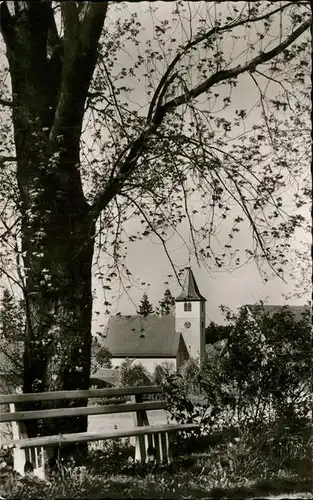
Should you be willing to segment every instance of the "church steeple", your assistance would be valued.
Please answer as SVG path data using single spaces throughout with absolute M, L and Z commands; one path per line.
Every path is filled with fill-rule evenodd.
M 193 301 L 206 301 L 206 299 L 201 295 L 193 273 L 190 266 L 189 268 L 188 266 L 184 284 L 182 290 L 180 294 L 176 299 L 176 302 Z
M 200 363 L 203 361 L 205 352 L 205 303 L 206 299 L 201 295 L 193 273 L 189 266 L 187 269 L 185 280 L 180 294 L 175 300 L 175 327 L 177 332 L 181 332 L 188 350 L 191 358 L 198 359 Z

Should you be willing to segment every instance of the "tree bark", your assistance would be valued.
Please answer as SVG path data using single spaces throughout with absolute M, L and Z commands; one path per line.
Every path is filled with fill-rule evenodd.
M 27 2 L 15 5 L 15 16 L 11 15 L 6 4 L 1 2 L 1 29 L 6 44 L 12 84 L 12 113 L 17 161 L 17 179 L 20 196 L 20 209 L 22 217 L 21 237 L 25 272 L 25 293 L 27 316 L 24 363 L 24 392 L 88 389 L 90 372 L 92 298 L 91 285 L 91 273 L 94 241 L 95 221 L 83 192 L 79 169 L 80 161 L 80 139 L 86 96 L 96 62 L 98 41 L 107 9 L 107 5 L 86 3 L 82 12 L 72 1 L 64 9 L 65 38 L 58 38 L 51 2 Z M 28 436 L 33 436 L 86 431 L 87 417 L 27 422 Z M 62 406 L 88 403 L 63 401 Z M 35 408 L 48 408 L 49 403 L 39 403 Z M 71 17 L 76 8 L 81 19 Z M 64 454 L 72 453 L 73 445 Z

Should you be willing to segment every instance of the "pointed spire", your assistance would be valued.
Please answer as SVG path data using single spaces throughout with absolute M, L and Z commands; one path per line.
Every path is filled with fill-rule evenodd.
M 185 279 L 185 281 L 180 294 L 175 300 L 177 301 L 175 302 L 188 301 L 206 301 L 206 300 L 200 293 L 194 276 L 192 271 L 190 267 L 187 268 L 187 273 Z

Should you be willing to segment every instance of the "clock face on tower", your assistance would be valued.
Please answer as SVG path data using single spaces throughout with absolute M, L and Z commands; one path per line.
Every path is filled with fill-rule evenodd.
M 186 328 L 190 328 L 191 324 L 189 321 L 186 321 L 184 325 Z

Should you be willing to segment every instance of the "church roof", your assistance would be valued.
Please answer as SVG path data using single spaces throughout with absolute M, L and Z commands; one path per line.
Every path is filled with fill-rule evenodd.
M 182 337 L 181 333 L 175 332 L 175 319 L 173 314 L 163 316 L 149 315 L 147 317 L 137 316 L 112 316 L 109 320 L 105 333 L 106 337 L 104 344 L 109 350 L 113 357 L 148 358 L 176 357 L 179 349 L 180 338 Z
M 263 314 L 268 315 L 271 317 L 277 313 L 282 312 L 283 308 L 287 308 L 293 315 L 296 322 L 300 322 L 303 318 L 303 314 L 307 314 L 311 310 L 309 305 L 304 305 L 299 306 L 291 305 L 268 305 L 252 304 L 248 304 L 244 307 L 248 308 L 252 315 L 256 320 L 260 318 Z M 312 319 L 309 317 L 309 321 Z
M 197 284 L 193 273 L 190 267 L 189 267 L 186 274 L 185 281 L 180 294 L 175 300 L 178 302 L 185 301 L 206 301 L 206 299 L 201 295 Z

